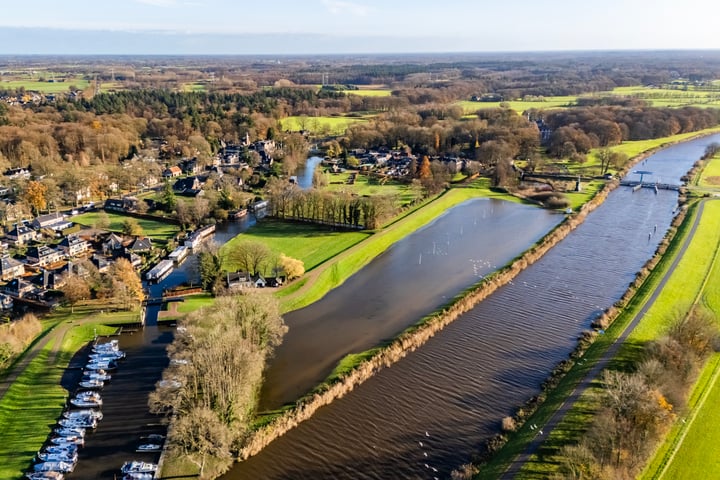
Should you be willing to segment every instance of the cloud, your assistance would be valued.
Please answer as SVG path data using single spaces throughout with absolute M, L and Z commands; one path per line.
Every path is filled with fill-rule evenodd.
M 355 16 L 367 16 L 370 10 L 367 6 L 342 0 L 323 0 L 323 3 L 330 13 L 335 15 L 344 14 L 349 14 Z

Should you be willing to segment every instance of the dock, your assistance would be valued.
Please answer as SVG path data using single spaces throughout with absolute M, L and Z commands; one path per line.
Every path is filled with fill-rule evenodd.
M 659 190 L 672 190 L 677 191 L 680 189 L 680 185 L 665 183 L 650 183 L 625 180 L 620 182 L 620 186 L 625 186 L 632 187 L 635 192 L 641 188 L 647 188 Z

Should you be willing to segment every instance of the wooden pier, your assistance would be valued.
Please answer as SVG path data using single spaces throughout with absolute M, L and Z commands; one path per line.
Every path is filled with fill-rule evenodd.
M 680 189 L 680 185 L 671 184 L 665 183 L 644 183 L 633 181 L 624 180 L 620 182 L 620 186 L 626 186 L 631 187 L 635 190 L 642 188 L 647 188 L 661 190 L 672 190 L 677 191 Z

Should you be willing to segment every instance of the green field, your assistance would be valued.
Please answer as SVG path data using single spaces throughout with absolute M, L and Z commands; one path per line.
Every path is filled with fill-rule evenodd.
M 61 82 L 46 82 L 27 80 L 0 81 L 0 89 L 12 89 L 25 88 L 26 91 L 35 91 L 47 94 L 69 92 L 70 86 L 73 86 L 80 90 L 86 89 L 90 84 L 89 80 L 79 79 L 74 79 Z
M 306 271 L 310 270 L 368 237 L 369 233 L 356 231 L 350 232 L 335 231 L 329 228 L 307 223 L 301 223 L 270 220 L 263 220 L 244 233 L 237 236 L 225 244 L 222 248 L 222 252 L 230 252 L 235 245 L 247 240 L 260 242 L 266 245 L 276 254 L 283 253 L 287 256 L 298 259 L 303 261 Z M 237 266 L 227 260 L 224 267 L 230 271 L 236 270 Z
M 345 92 L 349 95 L 365 96 L 372 97 L 386 97 L 391 96 L 392 92 L 390 89 L 361 89 L 355 90 L 349 90 Z
M 315 134 L 320 134 L 339 135 L 343 134 L 350 125 L 361 122 L 366 122 L 368 118 L 352 117 L 343 117 L 327 116 L 313 117 L 292 116 L 284 118 L 280 121 L 281 129 L 288 131 L 296 131 L 307 130 Z
M 720 187 L 720 154 L 716 154 L 705 166 L 698 182 L 698 186 L 703 187 Z
M 574 106 L 578 98 L 574 96 L 555 96 L 553 97 L 546 97 L 536 100 L 517 100 L 498 102 L 459 101 L 454 104 L 461 106 L 466 114 L 470 115 L 481 109 L 493 109 L 505 106 L 514 110 L 520 114 L 529 109 L 545 109 L 564 108 Z
M 131 217 L 115 213 L 108 212 L 109 226 L 106 230 L 117 232 L 122 232 L 124 221 L 129 218 L 136 220 L 143 230 L 143 234 L 154 240 L 165 242 L 173 238 L 180 230 L 179 226 L 174 224 L 151 220 Z M 81 225 L 92 227 L 96 226 L 101 216 L 101 212 L 90 212 L 72 217 L 72 221 Z
M 631 97 L 647 101 L 654 107 L 685 107 L 683 106 L 713 107 L 720 106 L 720 92 L 716 92 L 697 90 L 690 88 L 686 90 L 681 89 L 661 88 L 653 88 L 641 86 L 633 86 L 629 87 L 617 87 L 610 92 L 600 93 L 596 96 L 613 95 Z
M 352 172 L 345 172 L 343 173 L 327 173 L 329 184 L 322 189 L 326 190 L 340 192 L 345 192 L 361 196 L 370 195 L 397 195 L 401 204 L 407 204 L 415 198 L 415 195 L 408 184 L 390 180 L 381 184 L 379 180 L 362 173 L 357 174 L 353 184 L 346 183 Z

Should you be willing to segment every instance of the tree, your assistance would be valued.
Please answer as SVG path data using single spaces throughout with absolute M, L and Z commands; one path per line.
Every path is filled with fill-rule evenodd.
M 112 280 L 113 292 L 115 299 L 126 305 L 130 309 L 134 304 L 138 304 L 143 300 L 145 295 L 140 277 L 130 262 L 124 258 L 118 258 L 110 269 L 109 275 Z
M 266 262 L 272 255 L 271 250 L 263 243 L 255 241 L 246 240 L 233 247 L 228 256 L 230 260 L 240 269 L 245 271 L 252 275 L 260 273 L 262 268 Z
M 75 274 L 71 273 L 66 276 L 64 285 L 60 289 L 65 299 L 71 305 L 71 313 L 74 313 L 74 307 L 79 301 L 89 299 L 91 294 L 89 285 L 85 278 Z
M 104 210 L 99 213 L 96 221 L 94 227 L 100 229 L 107 229 L 110 225 L 110 220 L 108 214 Z
M 33 214 L 37 216 L 39 212 L 45 209 L 47 205 L 46 195 L 47 191 L 47 186 L 40 182 L 32 180 L 28 182 L 23 197 L 24 199 L 32 209 Z
M 422 180 L 427 179 L 432 177 L 432 174 L 429 157 L 425 155 L 422 159 L 418 172 L 418 178 Z
M 122 232 L 127 235 L 134 236 L 138 236 L 143 235 L 143 229 L 135 218 L 126 218 L 123 223 Z
M 222 261 L 218 251 L 213 251 L 208 249 L 201 252 L 198 256 L 198 267 L 201 284 L 203 289 L 212 292 L 216 291 L 222 280 Z
M 304 266 L 304 262 L 300 260 L 289 257 L 284 254 L 280 254 L 279 263 L 286 276 L 288 280 L 301 277 L 305 273 Z
M 170 213 L 174 211 L 177 205 L 177 199 L 174 192 L 172 187 L 169 181 L 166 181 L 163 188 L 162 197 L 162 201 L 164 205 L 164 208 L 167 213 Z

